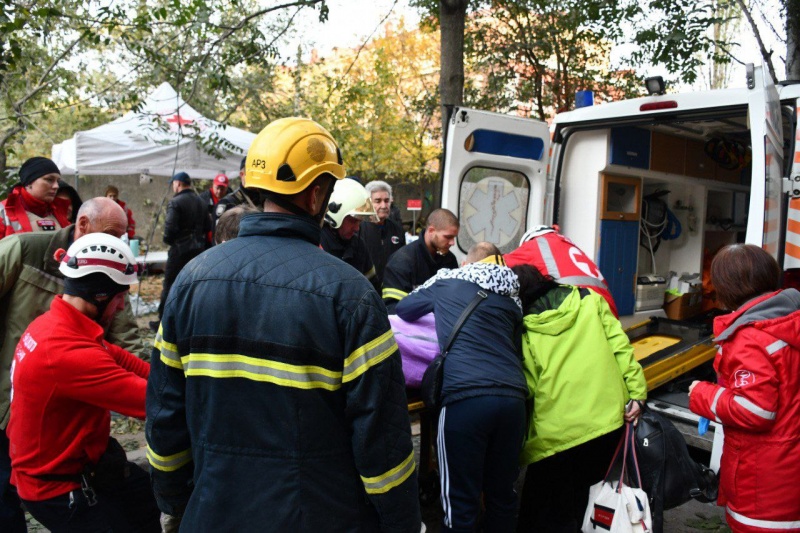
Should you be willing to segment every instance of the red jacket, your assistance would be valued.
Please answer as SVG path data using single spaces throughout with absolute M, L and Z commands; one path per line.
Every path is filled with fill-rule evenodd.
M 619 316 L 615 303 L 602 274 L 596 264 L 568 238 L 556 232 L 552 231 L 538 236 L 523 243 L 520 247 L 504 256 L 507 266 L 511 267 L 523 264 L 527 264 L 535 267 L 543 274 L 550 275 L 557 281 L 564 284 L 591 289 L 599 294 L 608 302 L 609 306 L 615 317 Z
M 800 292 L 789 289 L 754 298 L 733 313 L 716 318 L 714 324 L 715 341 L 719 347 L 714 365 L 718 375 L 718 384 L 699 382 L 690 395 L 690 407 L 693 412 L 722 423 L 724 427 L 724 441 L 720 472 L 719 505 L 726 506 L 728 522 L 734 532 L 800 532 Z
M 46 474 L 79 474 L 86 463 L 95 463 L 106 449 L 110 428 L 110 410 L 130 416 L 145 418 L 145 394 L 149 365 L 121 348 L 103 342 L 103 328 L 57 296 L 52 302 L 49 311 L 32 322 L 23 335 L 17 346 L 11 372 L 12 383 L 10 420 L 7 427 L 12 465 L 12 480 L 22 499 L 36 501 L 46 500 L 78 488 L 78 483 L 66 481 L 45 481 L 35 476 Z
M 56 231 L 71 224 L 66 216 L 70 201 L 62 198 L 55 198 L 51 204 L 33 198 L 22 186 L 17 186 L 12 189 L 7 198 L 0 203 L 0 239 L 15 233 L 22 233 L 36 231 Z M 33 214 L 40 224 L 33 226 L 29 217 L 29 213 Z
M 126 203 L 120 200 L 115 200 L 117 204 L 121 207 L 126 214 L 128 222 L 127 225 L 126 232 L 129 238 L 129 239 L 133 239 L 135 235 L 135 231 L 136 225 L 135 221 L 133 217 L 131 209 L 126 207 Z

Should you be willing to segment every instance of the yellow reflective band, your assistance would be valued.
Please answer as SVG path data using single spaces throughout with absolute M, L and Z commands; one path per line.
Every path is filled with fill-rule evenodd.
M 178 469 L 192 461 L 191 448 L 169 456 L 161 456 L 154 452 L 148 444 L 146 451 L 146 456 L 150 465 L 154 468 L 161 471 L 168 472 L 174 471 Z
M 376 276 L 377 274 L 375 267 L 373 266 L 369 271 L 364 274 L 367 279 L 370 280 Z
M 362 481 L 368 494 L 382 494 L 401 484 L 411 476 L 416 467 L 414 459 L 413 449 L 411 454 L 398 466 L 379 476 L 373 477 L 365 477 L 361 476 Z
M 392 299 L 401 300 L 408 295 L 408 293 L 398 289 L 392 288 L 383 288 L 382 293 L 382 299 Z
M 183 369 L 177 345 L 168 342 L 163 339 L 163 330 L 160 324 L 154 343 L 154 347 L 160 351 L 161 355 L 160 360 L 168 366 L 178 369 Z
M 352 381 L 372 367 L 383 361 L 396 351 L 398 348 L 391 329 L 387 332 L 352 352 L 350 356 L 345 359 L 342 379 L 342 383 Z
M 181 358 L 186 376 L 203 376 L 215 378 L 241 378 L 255 381 L 272 383 L 277 385 L 305 389 L 315 389 L 319 388 L 332 391 L 337 390 L 341 387 L 342 373 L 317 366 L 305 365 L 294 365 L 235 354 L 221 354 L 193 353 Z

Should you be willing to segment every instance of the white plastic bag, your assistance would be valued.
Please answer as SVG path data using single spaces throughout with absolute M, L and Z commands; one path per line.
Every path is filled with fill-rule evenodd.
M 611 533 L 650 533 L 652 526 L 652 522 L 647 494 L 641 488 L 633 488 L 624 484 L 628 451 L 630 450 L 636 466 L 637 479 L 641 485 L 635 453 L 635 447 L 632 442 L 633 431 L 630 424 L 626 424 L 626 429 L 609 467 L 605 479 L 590 487 L 588 504 L 582 525 L 582 533 L 595 533 L 607 531 Z M 620 449 L 623 449 L 623 463 L 619 481 L 609 481 L 608 477 L 619 455 Z

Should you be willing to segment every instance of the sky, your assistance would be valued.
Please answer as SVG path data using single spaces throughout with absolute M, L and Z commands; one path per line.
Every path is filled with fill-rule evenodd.
M 404 17 L 407 27 L 412 27 L 418 24 L 420 17 L 417 11 L 409 6 L 409 0 L 327 0 L 330 11 L 329 20 L 324 23 L 318 22 L 318 11 L 305 10 L 298 18 L 297 30 L 294 37 L 281 51 L 287 59 L 295 56 L 298 44 L 302 44 L 307 61 L 311 48 L 316 48 L 323 57 L 335 47 L 359 47 L 373 32 L 380 33 L 380 24 L 388 14 L 388 20 Z M 743 63 L 752 62 L 759 66 L 762 60 L 755 40 L 746 22 L 742 22 L 740 31 L 741 39 L 736 55 Z M 776 56 L 785 54 L 785 45 L 777 42 L 772 34 L 756 15 L 762 35 L 768 46 L 775 48 Z M 730 87 L 744 87 L 746 83 L 744 65 L 734 64 L 731 74 Z M 761 0 L 765 10 L 778 18 L 779 6 L 778 0 Z M 646 68 L 646 75 L 662 75 L 666 78 L 670 77 L 662 67 Z M 627 47 L 619 47 L 612 55 L 612 61 L 617 62 L 625 53 Z M 784 64 L 775 56 L 773 61 L 779 77 L 783 75 Z M 701 79 L 696 87 L 680 87 L 679 90 L 703 89 Z
M 315 47 L 323 56 L 334 47 L 358 47 L 375 31 L 379 34 L 381 21 L 388 15 L 390 20 L 403 17 L 409 27 L 416 26 L 419 20 L 418 12 L 409 6 L 408 0 L 327 0 L 330 10 L 328 20 L 324 23 L 318 22 L 318 11 L 305 10 L 298 19 L 297 32 L 287 47 L 288 52 L 283 55 L 294 56 L 299 43 L 307 50 Z

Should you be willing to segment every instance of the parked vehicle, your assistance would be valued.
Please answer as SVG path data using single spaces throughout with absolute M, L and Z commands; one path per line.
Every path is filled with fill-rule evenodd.
M 685 389 L 670 387 L 699 369 L 707 371 L 716 351 L 709 326 L 716 311 L 704 309 L 699 282 L 705 262 L 723 245 L 739 242 L 761 245 L 789 271 L 800 267 L 800 153 L 796 148 L 800 85 L 775 85 L 762 67 L 747 66 L 747 88 L 655 95 L 577 109 L 556 115 L 551 125 L 539 121 L 465 108 L 455 108 L 448 120 L 441 205 L 457 213 L 462 224 L 454 251 L 464 253 L 475 241 L 488 240 L 505 252 L 515 249 L 526 229 L 539 224 L 555 225 L 597 263 L 611 291 L 652 392 L 650 406 L 684 421 L 688 443 L 710 450 L 714 429 L 702 438 L 697 435 L 697 417 L 688 411 Z M 683 275 L 683 294 L 679 288 L 665 311 L 662 306 L 670 274 L 674 283 Z M 588 268 L 585 274 L 599 276 Z

